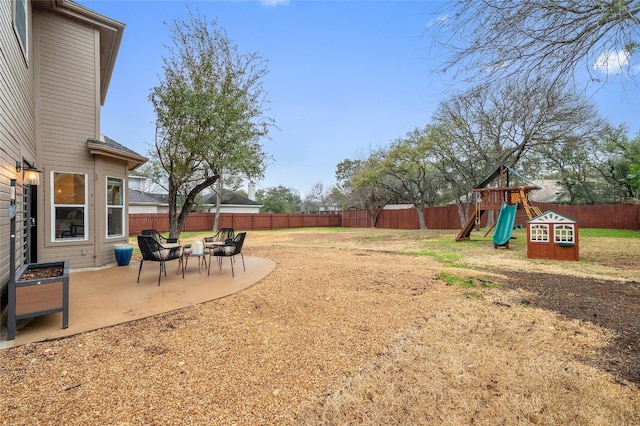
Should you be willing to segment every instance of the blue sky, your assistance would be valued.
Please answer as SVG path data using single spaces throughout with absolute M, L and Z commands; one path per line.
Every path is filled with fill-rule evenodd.
M 75 0 L 90 9 L 126 24 L 123 38 L 106 101 L 101 111 L 101 129 L 103 133 L 144 156 L 153 144 L 155 117 L 148 96 L 152 87 L 156 86 L 162 73 L 162 57 L 169 54 L 163 45 L 170 42 L 169 31 L 163 23 L 186 18 L 187 4 L 211 20 L 216 19 L 243 53 L 258 52 L 268 63 L 269 74 L 263 81 L 271 103 L 268 115 L 275 119 L 277 127 L 263 143 L 265 149 L 275 160 L 267 168 L 264 179 L 256 183 L 258 189 L 279 185 L 295 188 L 303 198 L 314 183 L 320 182 L 326 187 L 334 185 L 336 165 L 342 160 L 362 156 L 372 147 L 382 146 L 429 122 L 436 107 L 453 91 L 434 72 L 438 52 L 430 51 L 431 41 L 424 33 L 439 3 L 420 1 L 169 1 Z M 614 125 L 627 123 L 633 135 L 640 131 L 640 98 L 636 84 L 621 85 L 617 76 L 593 97 L 600 112 Z

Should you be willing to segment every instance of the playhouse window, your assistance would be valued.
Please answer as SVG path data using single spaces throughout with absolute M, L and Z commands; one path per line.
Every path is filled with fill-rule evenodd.
M 554 225 L 554 230 L 555 242 L 560 243 L 574 243 L 574 225 Z
M 124 235 L 124 216 L 123 179 L 108 177 L 107 180 L 107 237 L 120 237 Z
M 532 225 L 530 229 L 530 241 L 535 242 L 549 242 L 549 226 L 544 224 L 539 224 L 537 225 Z
M 52 240 L 56 241 L 79 240 L 86 240 L 87 236 L 84 229 L 88 229 L 87 206 L 87 187 L 86 183 L 87 179 L 85 174 L 62 173 L 53 172 L 52 187 L 52 198 L 53 202 L 52 215 L 52 222 L 54 225 L 52 228 Z

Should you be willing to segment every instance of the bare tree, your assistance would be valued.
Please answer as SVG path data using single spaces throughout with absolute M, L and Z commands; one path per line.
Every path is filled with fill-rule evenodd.
M 543 174 L 546 170 L 535 169 L 535 162 L 528 162 L 532 169 L 522 170 L 522 165 L 527 157 L 536 157 L 548 152 L 551 146 L 555 152 L 560 152 L 563 145 L 576 142 L 586 144 L 593 143 L 590 135 L 599 130 L 603 124 L 593 106 L 582 97 L 570 91 L 551 86 L 544 79 L 519 83 L 510 83 L 491 88 L 479 87 L 457 95 L 442 103 L 434 116 L 439 134 L 434 140 L 438 145 L 437 153 L 440 159 L 438 165 L 458 196 L 466 194 L 501 163 L 517 168 L 529 175 Z M 466 220 L 466 208 L 459 197 L 457 197 L 461 220 Z
M 640 0 L 522 0 L 518 1 L 468 0 L 459 0 L 453 3 L 448 2 L 430 27 L 430 33 L 435 34 L 435 43 L 450 53 L 443 67 L 443 71 L 451 71 L 466 81 L 490 83 L 505 78 L 516 77 L 523 80 L 545 75 L 553 83 L 567 81 L 586 71 L 593 81 L 604 75 L 626 73 L 630 71 L 631 57 L 640 53 Z M 594 70 L 603 72 L 598 75 Z
M 318 182 L 314 183 L 309 192 L 305 197 L 303 204 L 303 210 L 307 212 L 322 211 L 329 211 L 333 202 L 333 197 L 331 189 L 324 186 L 319 180 Z

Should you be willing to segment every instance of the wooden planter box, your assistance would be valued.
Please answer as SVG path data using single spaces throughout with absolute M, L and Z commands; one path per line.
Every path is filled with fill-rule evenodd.
M 63 312 L 62 328 L 68 328 L 69 296 L 69 261 L 59 261 L 61 262 L 40 263 L 23 265 L 16 273 L 16 279 L 10 283 L 9 294 L 8 330 L 7 335 L 8 340 L 15 339 L 17 320 L 35 317 L 59 312 Z M 50 277 L 46 274 L 38 274 L 39 271 L 49 270 L 51 268 L 60 269 L 61 273 Z

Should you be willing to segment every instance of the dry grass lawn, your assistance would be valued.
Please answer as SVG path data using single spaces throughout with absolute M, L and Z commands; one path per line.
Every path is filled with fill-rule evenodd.
M 56 341 L 33 344 L 0 351 L 0 418 L 6 424 L 196 424 L 251 425 L 525 424 L 640 425 L 640 394 L 635 384 L 622 381 L 592 366 L 589 360 L 614 337 L 610 331 L 521 303 L 528 295 L 495 287 L 504 277 L 494 271 L 538 268 L 553 273 L 624 279 L 638 278 L 638 269 L 607 266 L 589 244 L 581 243 L 586 260 L 575 263 L 528 261 L 522 239 L 510 251 L 493 249 L 488 241 L 451 242 L 455 233 L 377 230 L 313 230 L 249 232 L 245 245 L 245 254 L 273 259 L 278 268 L 261 283 L 239 294 L 167 314 Z M 450 285 L 436 277 L 444 271 L 459 276 L 481 276 L 485 285 L 473 287 Z M 640 252 L 639 241 L 625 239 L 619 253 Z

